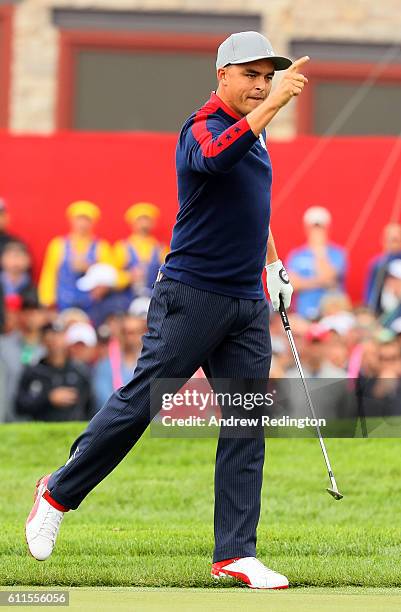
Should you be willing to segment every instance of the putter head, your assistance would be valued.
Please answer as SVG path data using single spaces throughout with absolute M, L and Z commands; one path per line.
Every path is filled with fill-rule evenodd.
M 338 490 L 327 488 L 328 493 L 337 500 L 339 500 L 343 498 L 343 496 Z

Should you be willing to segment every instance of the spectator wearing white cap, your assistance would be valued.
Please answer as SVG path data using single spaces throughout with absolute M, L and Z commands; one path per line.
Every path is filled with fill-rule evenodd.
M 356 320 L 354 315 L 352 312 L 352 304 L 350 298 L 345 294 L 339 291 L 330 292 L 330 291 L 322 298 L 320 306 L 320 313 L 321 317 L 320 322 L 323 326 L 341 336 L 345 337 L 356 325 Z
M 93 364 L 96 355 L 97 337 L 95 330 L 91 324 L 87 322 L 75 322 L 70 325 L 66 331 L 66 340 L 69 356 L 74 362 L 78 362 L 84 366 L 89 367 Z
M 128 311 L 130 315 L 141 318 L 146 319 L 150 304 L 150 298 L 146 296 L 142 296 L 134 299 L 131 303 Z
M 296 310 L 300 315 L 309 319 L 315 319 L 318 315 L 321 301 L 328 291 L 342 288 L 346 266 L 346 258 L 344 249 L 328 242 L 328 231 L 331 221 L 331 214 L 325 207 L 314 206 L 307 209 L 303 218 L 307 240 L 306 244 L 290 253 L 287 262 L 287 268 L 296 296 Z
M 115 267 L 105 263 L 96 263 L 89 267 L 85 275 L 77 281 L 77 286 L 79 290 L 90 293 L 91 302 L 87 311 L 91 321 L 95 328 L 99 326 L 106 320 L 109 315 L 119 312 L 126 312 L 131 301 L 131 297 L 124 292 L 116 290 L 118 273 Z

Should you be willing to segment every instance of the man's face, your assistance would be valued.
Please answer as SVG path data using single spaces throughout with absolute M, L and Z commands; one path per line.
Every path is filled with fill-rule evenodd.
M 90 291 L 90 295 L 93 300 L 95 301 L 99 301 L 103 299 L 111 290 L 110 286 L 106 286 L 98 285 Z
M 3 253 L 2 258 L 2 266 L 3 270 L 11 274 L 21 274 L 28 271 L 30 266 L 30 258 L 28 253 L 22 248 L 18 245 L 14 246 L 10 244 L 6 248 Z
M 84 215 L 77 215 L 79 216 L 72 217 L 70 221 L 71 229 L 73 233 L 82 234 L 88 234 L 92 231 L 94 224 L 93 220 L 88 217 Z
M 325 356 L 326 349 L 326 345 L 321 339 L 317 339 L 309 342 L 307 346 L 307 351 L 310 363 L 315 367 L 320 366 Z
M 340 339 L 338 340 L 334 339 L 334 340 L 328 343 L 326 349 L 326 357 L 328 361 L 337 367 L 345 369 L 348 359 L 348 353 L 346 344 Z
M 57 331 L 47 330 L 43 338 L 43 343 L 47 350 L 49 355 L 53 356 L 56 355 L 61 356 L 59 355 L 67 356 L 67 346 L 64 333 Z
M 401 278 L 399 278 L 392 276 L 388 276 L 386 280 L 385 281 L 383 288 L 383 292 L 386 292 L 393 295 L 401 300 Z
M 153 218 L 147 215 L 142 215 L 136 219 L 132 225 L 133 230 L 135 233 L 139 233 L 143 235 L 149 235 L 152 231 L 154 227 L 155 223 Z
M 1 232 L 5 231 L 8 225 L 9 219 L 7 212 L 5 210 L 1 210 L 0 213 L 0 232 Z
M 68 353 L 70 358 L 76 361 L 90 365 L 94 361 L 95 355 L 95 348 L 91 346 L 86 345 L 85 343 L 80 341 L 73 344 L 68 347 Z
M 242 64 L 230 65 L 224 68 L 218 69 L 217 73 L 219 84 L 230 107 L 240 115 L 244 116 L 261 104 L 268 96 L 271 90 L 274 73 L 274 67 L 272 62 L 266 59 L 262 59 Z
M 126 350 L 135 350 L 140 348 L 142 343 L 142 337 L 146 330 L 146 321 L 138 317 L 131 316 L 127 316 L 124 320 L 122 325 L 121 332 L 121 337 L 123 348 Z
M 396 340 L 391 342 L 385 343 L 379 346 L 379 358 L 380 368 L 385 370 L 390 373 L 392 370 L 395 376 L 401 375 L 401 358 L 400 349 Z
M 45 309 L 39 308 L 23 308 L 20 312 L 20 326 L 22 330 L 30 332 L 39 331 L 46 322 L 47 317 L 47 313 Z
M 401 225 L 395 224 L 390 224 L 385 228 L 384 235 L 384 251 L 388 253 L 396 253 L 401 252 Z
M 328 234 L 327 227 L 319 224 L 305 224 L 305 231 L 308 241 L 315 242 L 319 244 L 326 244 L 328 237 L 327 239 Z

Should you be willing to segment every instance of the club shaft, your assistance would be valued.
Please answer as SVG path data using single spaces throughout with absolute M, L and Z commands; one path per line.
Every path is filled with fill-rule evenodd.
M 317 419 L 308 387 L 306 381 L 302 366 L 299 357 L 292 334 L 291 329 L 287 328 L 286 331 L 289 342 L 293 355 L 295 361 L 301 378 L 307 399 L 310 410 L 313 417 L 316 421 L 316 428 L 318 435 L 320 444 L 327 468 L 331 482 L 334 484 L 335 488 L 337 488 L 328 455 Z
M 316 428 L 318 435 L 319 441 L 324 458 L 328 473 L 333 489 L 338 492 L 338 488 L 335 479 L 323 438 L 321 432 L 313 405 L 311 396 L 307 385 L 306 380 L 293 337 L 282 296 L 280 294 L 280 304 L 279 311 L 284 328 L 286 332 L 293 355 L 296 364 L 300 375 L 312 416 L 316 422 Z

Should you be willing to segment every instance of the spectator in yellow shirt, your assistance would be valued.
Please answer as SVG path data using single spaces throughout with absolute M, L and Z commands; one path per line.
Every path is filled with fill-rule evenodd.
M 94 204 L 87 201 L 78 201 L 69 205 L 66 212 L 70 225 L 70 231 L 68 235 L 63 237 L 59 236 L 52 239 L 47 248 L 38 286 L 40 302 L 45 306 L 56 306 L 60 311 L 72 307 L 80 308 L 86 311 L 90 306 L 90 298 L 89 294 L 78 289 L 77 280 L 82 276 L 92 264 L 100 262 L 111 264 L 113 259 L 111 247 L 105 240 L 98 239 L 94 233 L 94 226 L 100 215 L 100 209 Z
M 118 241 L 114 246 L 115 265 L 119 270 L 119 287 L 132 291 L 133 298 L 143 295 L 150 295 L 153 284 L 156 278 L 159 267 L 163 262 L 167 251 L 152 234 L 156 221 L 160 214 L 159 208 L 151 203 L 141 202 L 131 206 L 125 213 L 125 219 L 132 229 L 130 236 L 125 240 Z

